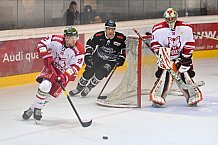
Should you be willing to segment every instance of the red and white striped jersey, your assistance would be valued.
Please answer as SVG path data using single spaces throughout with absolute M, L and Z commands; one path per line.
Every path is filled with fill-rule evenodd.
M 39 55 L 39 57 L 43 58 L 47 57 L 52 56 L 54 61 L 54 67 L 63 73 L 66 72 L 69 74 L 76 75 L 82 66 L 84 61 L 84 54 L 85 50 L 83 45 L 79 42 L 77 41 L 75 46 L 71 48 L 69 48 L 65 47 L 65 40 L 63 35 L 51 35 L 41 40 L 38 45 L 37 48 Z
M 185 23 L 181 21 L 177 21 L 176 24 L 175 28 L 176 29 L 172 30 L 168 27 L 168 24 L 164 21 L 153 26 L 152 31 L 152 36 L 151 47 L 155 52 L 155 49 L 159 49 L 159 47 L 167 47 L 171 48 L 170 58 L 171 60 L 176 59 L 182 54 L 187 57 L 191 55 L 195 47 L 195 42 L 192 29 L 189 24 Z

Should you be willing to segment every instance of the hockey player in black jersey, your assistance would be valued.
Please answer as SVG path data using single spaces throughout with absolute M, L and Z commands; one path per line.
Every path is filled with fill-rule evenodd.
M 112 20 L 107 20 L 105 24 L 105 31 L 101 31 L 96 33 L 95 35 L 88 40 L 86 44 L 85 61 L 86 66 L 84 72 L 77 85 L 76 89 L 69 92 L 70 96 L 73 96 L 77 94 L 81 93 L 81 96 L 85 96 L 92 90 L 90 89 L 94 88 L 105 76 L 106 78 L 116 65 L 121 67 L 124 63 L 126 56 L 126 36 L 123 34 L 115 31 L 116 27 L 116 23 Z

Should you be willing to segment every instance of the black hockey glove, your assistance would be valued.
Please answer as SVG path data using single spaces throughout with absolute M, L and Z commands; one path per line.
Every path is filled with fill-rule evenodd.
M 93 66 L 93 62 L 92 55 L 90 54 L 85 54 L 85 55 L 84 59 L 86 66 L 91 67 Z
M 192 63 L 192 56 L 188 57 L 184 57 L 182 54 L 179 59 L 178 58 L 179 63 L 177 63 L 177 68 L 179 68 L 178 72 L 179 71 L 181 73 L 183 73 L 189 71 L 191 67 Z
M 117 61 L 117 66 L 122 66 L 124 64 L 125 60 L 126 59 L 122 56 L 118 56 Z
M 192 56 L 188 57 L 183 57 L 185 56 L 181 55 L 180 60 L 179 60 L 181 65 L 186 66 L 190 66 L 192 63 Z

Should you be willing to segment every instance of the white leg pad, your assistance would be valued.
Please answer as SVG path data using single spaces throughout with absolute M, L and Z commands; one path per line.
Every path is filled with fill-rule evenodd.
M 202 94 L 199 88 L 198 87 L 196 88 L 192 88 L 188 89 L 188 95 L 189 95 L 187 99 L 187 101 L 188 105 L 192 105 L 197 103 L 203 100 L 202 95 Z M 186 73 L 185 71 L 184 76 L 186 83 L 186 84 L 190 85 L 195 83 L 194 82 L 187 72 Z
M 172 75 L 168 75 L 168 80 L 166 80 L 167 71 L 165 70 L 164 70 L 160 78 L 156 81 L 154 86 L 153 87 L 150 93 L 150 101 L 151 101 L 160 105 L 164 105 L 166 103 L 165 99 L 170 89 L 173 82 L 173 80 L 171 76 Z

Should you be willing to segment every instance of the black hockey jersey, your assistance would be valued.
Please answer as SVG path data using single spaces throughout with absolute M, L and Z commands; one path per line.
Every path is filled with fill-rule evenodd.
M 126 37 L 124 34 L 117 32 L 115 32 L 115 36 L 111 39 L 107 38 L 106 33 L 103 31 L 99 31 L 101 32 L 98 32 L 91 38 L 87 41 L 86 46 L 86 51 L 88 51 L 92 53 L 93 55 L 97 54 L 98 56 L 104 60 L 109 61 L 116 61 L 118 56 L 120 55 L 125 58 L 126 56 Z

